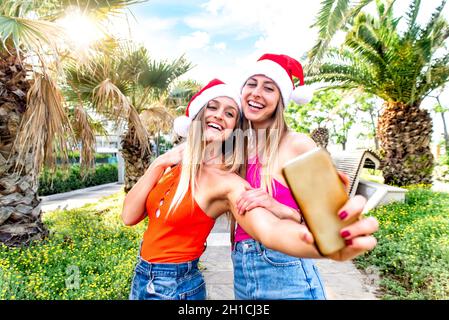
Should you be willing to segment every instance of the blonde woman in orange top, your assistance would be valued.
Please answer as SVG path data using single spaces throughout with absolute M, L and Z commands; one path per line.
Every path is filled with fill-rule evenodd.
M 214 79 L 192 98 L 187 108 L 186 116 L 175 121 L 175 127 L 179 133 L 183 127 L 187 139 L 186 143 L 173 149 L 156 159 L 126 196 L 122 212 L 122 219 L 126 225 L 135 225 L 148 216 L 148 227 L 144 235 L 139 254 L 139 260 L 135 268 L 130 295 L 130 299 L 202 300 L 206 298 L 206 291 L 203 277 L 198 268 L 198 260 L 204 250 L 204 245 L 217 217 L 227 212 L 232 212 L 238 223 L 252 236 L 268 247 L 291 255 L 303 257 L 321 257 L 313 245 L 313 238 L 305 226 L 291 220 L 281 219 L 265 208 L 255 208 L 243 215 L 237 214 L 237 200 L 244 191 L 249 188 L 249 184 L 237 174 L 244 161 L 242 152 L 233 152 L 242 148 L 238 145 L 243 139 L 233 139 L 240 126 L 240 99 L 229 87 L 219 80 Z M 344 249 L 335 256 L 336 261 L 350 259 L 371 248 L 364 247 L 352 248 L 348 250 Z M 359 227 L 355 232 L 361 237 L 375 232 L 374 228 Z M 363 208 L 356 205 L 353 212 L 360 212 Z

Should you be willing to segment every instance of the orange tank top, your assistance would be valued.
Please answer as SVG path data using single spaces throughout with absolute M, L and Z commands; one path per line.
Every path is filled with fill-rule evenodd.
M 177 165 L 164 175 L 155 187 L 149 192 L 146 203 L 146 208 L 148 216 L 148 227 L 144 234 L 141 252 L 141 257 L 146 261 L 158 263 L 179 263 L 191 261 L 200 257 L 205 248 L 206 240 L 216 220 L 207 216 L 194 199 L 191 198 L 191 190 L 189 189 L 177 208 L 167 216 L 169 208 L 175 193 L 180 177 L 181 169 L 181 165 Z

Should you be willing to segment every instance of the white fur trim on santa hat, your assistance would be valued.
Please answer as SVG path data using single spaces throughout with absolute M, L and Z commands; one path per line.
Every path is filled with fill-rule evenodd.
M 255 75 L 263 75 L 273 80 L 276 84 L 280 90 L 283 101 L 285 106 L 287 106 L 290 99 L 290 95 L 294 88 L 292 81 L 286 70 L 281 66 L 277 63 L 271 60 L 265 59 L 256 62 L 250 70 L 246 74 L 251 76 L 246 78 L 242 86 L 243 87 L 249 77 Z
M 187 137 L 190 125 L 192 121 L 193 120 L 184 115 L 174 119 L 174 122 L 173 127 L 176 134 L 182 137 Z
M 200 110 L 211 100 L 218 97 L 228 97 L 232 99 L 237 103 L 239 110 L 241 109 L 240 102 L 240 96 L 237 91 L 230 86 L 225 84 L 220 84 L 212 87 L 208 89 L 203 92 L 198 96 L 190 103 L 188 113 L 189 111 L 189 118 L 194 119 Z
M 295 88 L 292 92 L 289 98 L 299 105 L 302 105 L 307 103 L 311 101 L 313 97 L 314 89 L 309 86 L 300 86 Z
M 192 121 L 203 107 L 211 100 L 220 97 L 228 97 L 234 100 L 237 105 L 239 110 L 241 110 L 240 96 L 237 90 L 230 86 L 225 84 L 219 84 L 205 90 L 198 96 L 192 101 L 188 107 L 188 112 L 189 116 L 183 116 L 177 117 L 174 121 L 174 130 L 178 135 L 183 137 L 187 137 L 190 126 Z

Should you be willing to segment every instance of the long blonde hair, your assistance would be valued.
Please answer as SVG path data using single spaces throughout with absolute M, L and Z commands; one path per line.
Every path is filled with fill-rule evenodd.
M 262 133 L 266 142 L 261 148 L 260 143 L 260 138 L 255 151 L 259 161 L 261 161 L 261 169 L 260 173 L 261 183 L 260 187 L 268 191 L 271 196 L 276 193 L 276 188 L 273 182 L 273 178 L 278 158 L 280 142 L 288 130 L 288 127 L 284 115 L 284 106 L 281 94 L 280 94 L 278 103 L 274 113 L 272 116 L 274 120 L 270 126 L 266 131 Z M 251 122 L 243 116 L 243 125 L 244 131 L 250 130 L 251 134 L 248 135 L 247 143 L 245 142 L 245 165 L 242 171 L 246 173 L 248 164 L 249 150 L 250 147 L 255 148 L 256 144 L 256 135 L 260 137 L 259 133 L 254 133 Z M 253 174 L 257 174 L 255 170 Z
M 197 179 L 198 175 L 201 171 L 205 157 L 206 147 L 206 141 L 204 138 L 204 115 L 207 103 L 198 113 L 191 123 L 186 141 L 186 145 L 183 156 L 179 183 L 175 194 L 169 208 L 169 213 L 172 213 L 181 202 L 190 188 L 191 192 L 191 201 L 193 202 L 195 190 L 197 186 Z M 241 168 L 244 162 L 244 157 L 243 153 L 237 151 L 243 150 L 243 146 L 240 145 L 242 140 L 237 136 L 241 134 L 241 112 L 239 112 L 236 121 L 236 126 L 228 139 L 222 143 L 222 147 L 224 159 L 223 169 L 229 172 L 238 172 Z M 231 145 L 231 148 L 224 147 Z

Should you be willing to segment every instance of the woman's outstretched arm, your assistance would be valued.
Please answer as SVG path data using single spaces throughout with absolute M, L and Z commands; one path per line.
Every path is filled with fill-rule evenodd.
M 321 257 L 313 244 L 313 237 L 306 226 L 291 220 L 281 219 L 276 216 L 271 212 L 261 207 L 257 207 L 250 210 L 244 215 L 238 214 L 237 202 L 241 195 L 245 190 L 246 181 L 238 177 L 227 180 L 233 187 L 229 189 L 228 198 L 230 209 L 236 220 L 248 234 L 268 248 L 285 253 L 292 256 L 308 258 L 317 258 Z
M 312 235 L 306 226 L 287 219 L 280 219 L 271 212 L 263 208 L 258 207 L 250 210 L 244 215 L 238 214 L 237 202 L 242 192 L 245 192 L 245 181 L 239 177 L 227 180 L 234 185 L 229 189 L 228 198 L 231 211 L 237 221 L 247 233 L 270 249 L 282 252 L 292 256 L 308 258 L 323 258 L 313 244 L 314 240 Z M 349 231 L 350 237 L 344 237 L 344 239 L 349 241 L 348 245 L 339 251 L 326 257 L 333 260 L 342 261 L 352 259 L 361 254 L 376 247 L 376 239 L 371 235 L 378 230 L 378 221 L 371 217 L 358 220 L 341 231 Z M 346 212 L 351 216 L 360 216 L 366 201 L 363 197 L 357 197 L 349 201 L 345 206 Z

